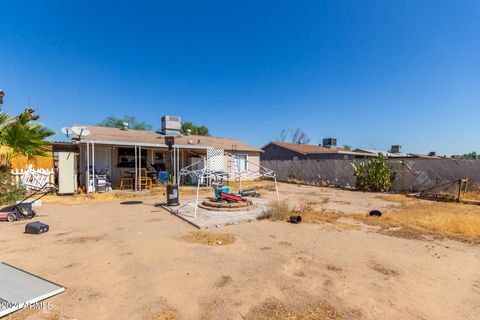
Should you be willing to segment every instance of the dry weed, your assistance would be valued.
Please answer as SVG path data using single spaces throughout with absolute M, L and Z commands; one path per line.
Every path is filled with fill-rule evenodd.
M 321 302 L 311 304 L 301 305 L 286 304 L 276 299 L 270 298 L 260 305 L 253 308 L 249 311 L 245 318 L 249 320 L 268 320 L 272 319 L 287 320 L 311 320 L 315 319 L 334 320 L 344 319 L 333 307 L 325 303 Z
M 164 311 L 163 311 L 159 314 L 154 316 L 153 319 L 154 320 L 173 320 L 177 319 L 178 315 L 178 311 L 175 309 L 168 309 Z
M 233 243 L 235 239 L 234 235 L 226 233 L 218 233 L 203 231 L 194 231 L 184 237 L 185 240 L 192 243 L 197 243 L 209 245 L 225 245 Z
M 480 243 L 480 207 L 469 205 L 452 203 L 434 202 L 413 202 L 397 209 L 393 209 L 385 213 L 380 217 L 373 217 L 357 215 L 352 215 L 351 217 L 370 225 L 381 226 L 386 234 L 402 236 L 403 233 L 409 238 L 419 238 L 423 235 L 429 235 L 476 243 Z M 400 228 L 396 230 L 390 230 L 390 228 Z

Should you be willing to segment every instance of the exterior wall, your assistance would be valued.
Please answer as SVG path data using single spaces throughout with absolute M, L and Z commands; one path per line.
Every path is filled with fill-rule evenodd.
M 291 160 L 295 157 L 298 157 L 298 159 L 306 159 L 305 155 L 279 146 L 278 145 L 270 144 L 264 149 L 264 153 L 260 156 L 262 160 Z
M 260 173 L 260 152 L 257 152 L 237 151 L 238 156 L 239 155 L 247 155 L 247 169 L 258 174 Z M 232 157 L 226 156 L 224 165 L 225 167 L 224 171 L 233 176 L 234 176 L 235 172 L 234 162 Z M 246 177 L 245 180 L 251 180 L 256 178 L 258 177 Z M 234 152 L 230 151 L 226 150 L 226 152 L 232 153 Z

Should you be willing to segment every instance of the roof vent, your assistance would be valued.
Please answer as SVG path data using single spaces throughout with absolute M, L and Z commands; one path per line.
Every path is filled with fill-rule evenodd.
M 323 147 L 331 148 L 335 148 L 337 145 L 337 139 L 335 138 L 327 138 L 323 139 Z
M 185 132 L 187 136 L 191 135 L 191 129 L 186 129 Z
M 122 130 L 128 130 L 129 126 L 130 125 L 126 122 L 123 122 L 122 125 Z

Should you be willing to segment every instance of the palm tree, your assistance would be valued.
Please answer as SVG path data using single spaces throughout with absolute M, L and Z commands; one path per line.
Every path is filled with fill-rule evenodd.
M 21 155 L 31 158 L 38 156 L 46 156 L 49 149 L 47 138 L 55 134 L 53 130 L 47 128 L 42 124 L 36 121 L 39 116 L 34 114 L 34 110 L 26 108 L 24 112 L 16 117 L 12 117 L 4 112 L 0 113 L 0 170 L 5 171 L 9 171 L 11 166 L 11 159 L 16 156 Z

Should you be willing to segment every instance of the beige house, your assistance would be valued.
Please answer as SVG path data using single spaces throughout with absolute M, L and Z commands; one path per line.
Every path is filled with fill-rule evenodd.
M 236 139 L 219 137 L 172 134 L 165 135 L 161 132 L 129 129 L 126 125 L 123 129 L 85 125 L 76 125 L 75 127 L 84 129 L 87 134 L 80 135 L 72 134 L 71 141 L 78 146 L 77 171 L 78 186 L 91 185 L 93 175 L 108 175 L 110 181 L 113 188 L 118 188 L 123 177 L 130 175 L 140 175 L 140 168 L 149 168 L 149 175 L 153 172 L 169 172 L 177 183 L 196 183 L 196 181 L 190 181 L 192 177 L 180 175 L 180 170 L 188 166 L 192 168 L 201 169 L 206 165 L 206 160 L 213 151 L 225 155 L 216 159 L 222 159 L 221 164 L 223 171 L 231 176 L 236 172 L 249 170 L 254 172 L 260 170 L 260 155 L 262 150 Z M 165 138 L 173 137 L 174 141 L 173 146 L 169 147 Z M 235 155 L 234 160 L 231 155 Z

